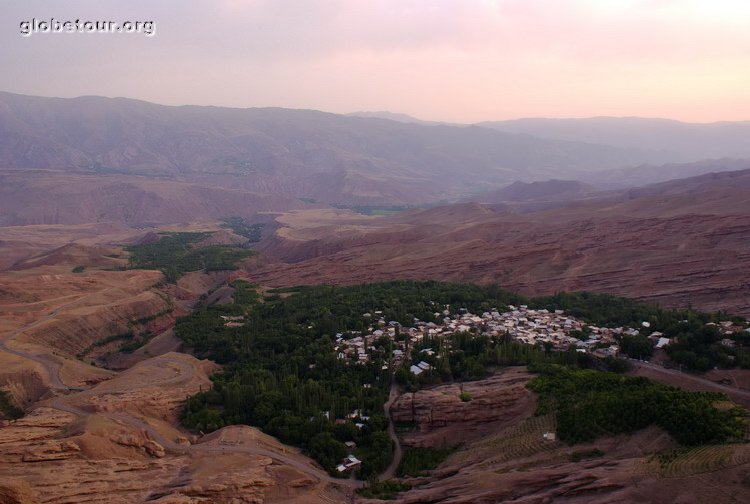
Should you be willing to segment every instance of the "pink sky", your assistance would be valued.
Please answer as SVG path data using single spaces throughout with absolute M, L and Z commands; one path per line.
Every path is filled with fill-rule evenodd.
M 69 0 L 63 9 L 50 9 L 49 2 L 32 0 L 3 8 L 4 29 L 0 37 L 1 90 L 52 96 L 104 95 L 133 97 L 159 103 L 310 108 L 342 113 L 363 110 L 384 110 L 407 113 L 423 119 L 464 122 L 525 117 L 581 117 L 601 115 L 663 117 L 700 122 L 750 119 L 750 0 L 247 0 L 128 2 Z M 18 35 L 16 19 L 53 17 L 70 18 L 155 20 L 157 32 L 154 37 L 118 34 L 39 34 L 25 39 Z M 31 64 L 44 70 L 45 79 L 27 70 Z

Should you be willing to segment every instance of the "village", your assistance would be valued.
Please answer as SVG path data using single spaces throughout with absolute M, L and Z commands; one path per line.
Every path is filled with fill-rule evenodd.
M 379 354 L 382 358 L 382 343 L 385 338 L 392 344 L 392 358 L 382 364 L 382 370 L 397 369 L 407 364 L 410 373 L 416 377 L 429 370 L 431 366 L 426 360 L 436 354 L 432 348 L 420 348 L 418 359 L 412 359 L 412 349 L 426 339 L 446 339 L 457 333 L 468 333 L 477 336 L 498 337 L 507 335 L 517 342 L 529 345 L 540 345 L 552 351 L 566 351 L 573 347 L 579 352 L 602 358 L 619 356 L 620 350 L 618 343 L 623 336 L 635 336 L 643 334 L 649 338 L 655 348 L 662 348 L 674 341 L 657 331 L 652 331 L 650 322 L 642 321 L 639 328 L 625 327 L 600 327 L 588 324 L 560 310 L 532 309 L 526 305 L 510 306 L 504 311 L 492 309 L 479 315 L 469 312 L 466 308 L 452 309 L 450 305 L 442 305 L 445 309 L 433 313 L 435 322 L 426 322 L 415 318 L 411 326 L 406 327 L 396 321 L 387 321 L 382 311 L 362 313 L 362 317 L 372 321 L 365 331 L 349 331 L 336 333 L 334 349 L 337 357 L 348 365 L 363 365 L 374 359 Z M 350 452 L 345 458 L 341 459 L 335 469 L 339 475 L 349 474 L 358 470 L 362 463 L 353 453 L 358 446 L 352 441 L 345 443 Z M 355 409 L 344 417 L 335 419 L 335 423 L 353 422 L 358 429 L 364 428 L 369 418 L 361 410 Z M 244 325 L 244 316 L 221 316 L 226 327 L 240 327 Z M 728 335 L 743 328 L 734 327 L 731 322 L 722 322 L 718 325 L 723 335 Z M 557 435 L 553 432 L 545 432 L 542 437 L 546 441 L 555 441 Z M 727 337 L 721 344 L 730 345 L 735 343 Z M 371 388 L 372 384 L 363 384 L 363 388 Z M 324 414 L 328 419 L 330 412 L 325 410 Z
M 609 328 L 593 326 L 566 314 L 561 310 L 532 309 L 525 305 L 515 306 L 511 305 L 503 313 L 496 309 L 476 315 L 462 308 L 454 311 L 447 305 L 443 311 L 433 313 L 438 322 L 426 322 L 415 319 L 412 327 L 404 327 L 396 321 L 386 321 L 381 312 L 365 313 L 363 317 L 376 319 L 366 333 L 352 332 L 336 334 L 335 349 L 338 358 L 353 363 L 365 363 L 370 361 L 370 350 L 377 340 L 385 336 L 394 343 L 392 366 L 396 369 L 405 361 L 407 348 L 423 341 L 425 337 L 447 338 L 454 334 L 463 332 L 492 337 L 508 335 L 516 341 L 530 345 L 544 345 L 552 350 L 563 351 L 574 345 L 579 352 L 591 353 L 599 357 L 614 356 L 619 354 L 618 337 L 625 335 L 638 335 L 643 330 L 649 330 L 649 322 L 643 322 L 641 329 L 623 327 Z M 657 347 L 662 347 L 671 341 L 658 332 L 651 332 L 649 336 Z M 429 369 L 429 363 L 421 361 L 410 366 L 410 372 L 416 376 Z M 421 351 L 430 356 L 432 350 L 428 348 Z
M 644 334 L 652 342 L 655 349 L 660 349 L 674 341 L 658 331 L 653 331 L 649 322 L 643 321 L 640 328 L 622 327 L 609 328 L 591 325 L 566 314 L 563 310 L 531 309 L 526 305 L 508 306 L 507 311 L 501 312 L 496 309 L 476 315 L 463 308 L 453 311 L 448 304 L 443 311 L 433 313 L 437 322 L 426 322 L 415 319 L 411 327 L 403 327 L 398 321 L 386 321 L 381 310 L 362 314 L 366 318 L 377 318 L 365 334 L 355 331 L 336 334 L 335 349 L 338 358 L 351 363 L 365 363 L 370 361 L 370 350 L 377 340 L 385 336 L 394 343 L 392 364 L 395 370 L 402 364 L 407 356 L 407 349 L 427 338 L 447 338 L 456 333 L 470 333 L 480 336 L 494 337 L 507 335 L 518 342 L 530 345 L 542 345 L 554 351 L 567 351 L 573 344 L 578 352 L 591 354 L 599 358 L 616 357 L 621 353 L 618 342 L 621 337 Z M 718 324 L 711 322 L 706 325 L 716 325 L 725 337 L 720 344 L 730 347 L 734 345 L 734 341 L 728 337 L 738 331 L 750 332 L 750 328 L 737 327 L 730 321 L 723 321 Z M 421 361 L 410 366 L 410 372 L 417 376 L 431 368 L 427 362 Z M 427 355 L 434 355 L 433 349 L 428 348 L 420 351 Z M 382 369 L 387 369 L 389 364 L 384 364 Z

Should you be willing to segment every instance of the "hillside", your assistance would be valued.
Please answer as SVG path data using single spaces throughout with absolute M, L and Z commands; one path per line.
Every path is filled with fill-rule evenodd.
M 710 173 L 747 170 L 750 166 L 750 159 L 733 159 L 724 158 L 688 163 L 670 163 L 657 166 L 648 164 L 639 166 L 607 170 L 590 175 L 586 180 L 591 184 L 602 189 L 611 189 L 615 190 L 658 183 L 678 179 L 683 179 Z
M 664 156 L 648 152 L 582 143 L 538 139 L 527 135 L 508 134 L 481 127 L 431 126 L 380 119 L 346 116 L 313 111 L 272 108 L 238 109 L 190 106 L 172 107 L 121 98 L 84 97 L 72 99 L 46 98 L 0 93 L 0 168 L 31 168 L 111 174 L 154 176 L 278 195 L 309 198 L 327 203 L 348 204 L 409 204 L 436 201 L 520 180 L 534 180 L 561 177 L 569 178 L 594 171 L 668 160 Z
M 554 179 L 545 181 L 523 182 L 518 181 L 500 189 L 482 192 L 466 197 L 464 201 L 469 201 L 494 205 L 504 204 L 515 211 L 527 212 L 560 206 L 569 201 L 582 199 L 594 195 L 596 191 L 593 186 L 579 181 Z
M 673 157 L 673 161 L 686 161 L 700 159 L 728 157 L 743 158 L 750 157 L 750 148 L 746 140 L 750 134 L 750 122 L 687 123 L 673 120 L 630 117 L 596 117 L 580 119 L 554 119 L 534 118 L 480 123 L 481 126 L 511 133 L 522 133 L 552 139 L 593 143 L 628 148 L 635 148 L 667 152 Z
M 259 211 L 280 211 L 309 206 L 295 198 L 251 192 L 247 190 L 206 186 L 198 184 L 135 175 L 103 174 L 41 170 L 0 170 L 0 226 L 15 226 L 35 224 L 78 224 L 111 221 L 138 227 L 172 223 L 187 223 L 204 219 L 215 219 L 232 216 L 251 217 Z
M 750 258 L 746 244 L 750 236 L 750 191 L 746 187 L 750 172 L 701 177 L 702 185 L 694 180 L 670 182 L 669 193 L 660 194 L 658 188 L 645 188 L 631 194 L 573 203 L 561 208 L 521 215 L 473 203 L 416 210 L 381 219 L 313 211 L 292 212 L 277 219 L 281 227 L 274 236 L 267 238 L 260 247 L 279 262 L 259 265 L 253 272 L 262 283 L 279 286 L 307 283 L 354 283 L 388 279 L 435 279 L 492 283 L 529 295 L 548 294 L 563 290 L 587 290 L 612 293 L 652 301 L 668 306 L 693 307 L 750 314 L 748 266 Z

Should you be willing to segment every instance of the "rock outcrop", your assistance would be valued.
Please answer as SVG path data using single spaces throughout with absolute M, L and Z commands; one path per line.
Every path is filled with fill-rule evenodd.
M 404 434 L 404 444 L 415 446 L 438 446 L 442 444 L 453 445 L 480 437 L 490 429 L 497 429 L 501 426 L 527 416 L 534 409 L 535 401 L 532 393 L 524 387 L 530 376 L 523 368 L 512 368 L 484 380 L 439 386 L 401 395 L 391 407 L 391 419 L 398 423 L 413 423 L 418 431 Z M 460 397 L 463 392 L 467 400 L 463 402 Z
M 191 442 L 186 435 L 173 427 L 176 404 L 208 381 L 206 365 L 186 354 L 166 354 L 144 362 L 121 374 L 86 391 L 47 400 L 51 407 L 36 407 L 20 420 L 3 422 L 0 429 L 0 502 L 23 504 L 51 502 L 107 502 L 121 504 L 136 502 L 187 503 L 259 503 L 283 501 L 319 503 L 344 502 L 344 496 L 330 488 L 328 481 L 316 476 L 324 474 L 295 449 L 286 447 L 273 438 L 249 427 L 228 427 Z M 91 411 L 90 402 L 108 407 Z
M 32 491 L 29 485 L 26 481 L 19 479 L 14 479 L 4 478 L 0 483 L 0 501 L 4 504 L 33 504 Z
M 81 450 L 80 446 L 73 441 L 45 441 L 44 443 L 29 448 L 24 454 L 22 458 L 23 462 L 34 462 L 58 460 L 65 460 L 77 456 Z

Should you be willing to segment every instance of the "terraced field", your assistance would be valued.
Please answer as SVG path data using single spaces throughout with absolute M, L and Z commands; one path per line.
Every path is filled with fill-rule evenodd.
M 558 441 L 550 441 L 543 439 L 544 432 L 555 432 L 555 422 L 552 414 L 538 417 L 531 417 L 520 423 L 501 432 L 493 437 L 483 439 L 452 455 L 449 459 L 453 463 L 463 463 L 482 458 L 492 457 L 481 463 L 478 467 L 486 468 L 512 460 L 528 457 L 538 453 L 558 448 L 563 445 Z
M 666 478 L 682 477 L 709 472 L 750 462 L 750 444 L 727 444 L 725 445 L 712 445 L 697 447 L 690 449 L 678 449 L 671 452 L 652 456 L 644 464 L 641 468 L 644 472 Z

